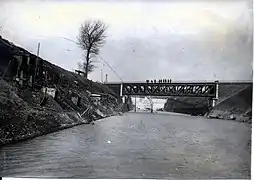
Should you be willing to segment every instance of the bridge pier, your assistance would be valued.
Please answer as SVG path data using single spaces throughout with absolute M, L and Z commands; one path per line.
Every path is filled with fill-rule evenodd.
M 130 111 L 132 109 L 133 105 L 131 99 L 131 98 L 132 97 L 128 96 L 125 95 L 121 97 L 122 101 L 122 102 L 124 105 L 124 107 L 128 110 L 126 111 Z
M 215 107 L 217 101 L 214 97 L 212 100 L 212 107 Z
M 219 95 L 219 81 L 215 81 L 216 85 L 215 90 L 215 97 L 213 98 L 209 98 L 208 101 L 208 107 L 211 108 L 215 107 L 217 104 L 218 99 Z
M 123 95 L 123 84 L 121 82 L 120 89 L 120 97 L 124 96 Z
M 126 98 L 125 96 L 120 96 L 122 100 L 122 103 L 125 103 L 126 101 L 125 102 Z
M 153 102 L 151 97 L 149 96 L 147 97 L 150 102 L 150 105 L 151 113 L 153 113 Z
M 216 94 L 214 98 L 212 98 L 212 107 L 214 107 L 218 104 L 217 103 L 219 96 L 219 81 L 215 81 L 216 85 Z
M 137 110 L 136 99 L 136 95 L 135 98 L 135 113 Z

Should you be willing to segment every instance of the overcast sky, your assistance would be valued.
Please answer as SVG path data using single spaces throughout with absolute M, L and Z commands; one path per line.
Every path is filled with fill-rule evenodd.
M 36 54 L 37 42 L 41 43 L 40 56 L 45 59 L 66 69 L 73 70 L 77 68 L 77 64 L 83 57 L 82 52 L 77 45 L 60 37 L 65 37 L 76 41 L 80 25 L 86 20 L 93 19 L 104 21 L 108 26 L 106 43 L 102 49 L 100 56 L 108 62 L 125 81 L 143 81 L 147 79 L 164 78 L 187 81 L 194 80 L 252 80 L 252 1 L 248 0 L 206 1 L 202 0 L 182 1 L 123 1 L 119 2 L 113 1 L 63 1 L 57 0 L 45 1 L 36 1 L 0 0 L 0 23 L 2 36 Z M 95 70 L 89 77 L 95 80 L 101 81 L 101 71 L 103 67 L 103 74 L 108 73 L 109 81 L 119 81 L 118 77 L 112 72 L 108 66 L 99 61 Z

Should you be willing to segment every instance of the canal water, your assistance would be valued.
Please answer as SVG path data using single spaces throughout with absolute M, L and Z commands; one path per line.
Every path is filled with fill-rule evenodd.
M 214 120 L 210 120 L 198 117 L 160 113 L 153 114 L 147 113 L 127 113 L 122 116 L 116 116 L 97 121 L 94 125 L 82 125 L 18 143 L 5 146 L 1 148 L 0 153 L 1 170 L 0 175 L 12 177 L 56 177 L 89 178 L 246 178 L 250 177 L 250 165 L 251 159 L 250 148 L 248 144 L 250 139 L 251 127 L 247 124 L 232 121 Z

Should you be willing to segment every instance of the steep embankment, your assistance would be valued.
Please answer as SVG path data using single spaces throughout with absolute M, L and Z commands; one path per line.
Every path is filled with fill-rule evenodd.
M 167 101 L 164 106 L 164 110 L 167 111 L 174 112 L 191 114 L 196 115 L 205 115 L 209 110 L 208 104 L 208 100 L 207 98 L 197 97 L 171 97 L 167 99 Z M 222 82 L 223 83 L 219 83 L 219 98 L 217 102 L 217 104 L 219 104 L 224 101 L 230 97 L 235 95 L 239 92 L 249 87 L 253 87 L 251 83 L 240 83 L 234 82 L 230 83 Z M 248 98 L 252 99 L 252 95 L 249 91 L 248 95 Z M 248 107 L 243 107 L 246 111 L 250 111 L 251 106 L 250 109 L 245 109 Z M 227 111 L 226 108 L 225 111 Z
M 251 84 L 253 83 L 241 83 L 234 82 L 230 83 L 219 83 L 219 100 L 218 98 L 217 104 L 218 104 L 228 98 L 246 88 L 253 85 Z
M 235 93 L 229 97 L 219 102 L 211 111 L 208 116 L 208 117 L 212 118 L 229 119 L 235 120 L 238 121 L 251 123 L 252 111 L 252 86 L 250 85 L 246 87 L 238 92 Z
M 52 132 L 65 128 L 74 126 L 79 124 L 88 123 L 94 120 L 117 114 L 121 111 L 121 104 L 114 95 L 113 91 L 102 84 L 94 82 L 74 73 L 63 69 L 44 60 L 40 59 L 43 64 L 43 73 L 47 74 L 47 78 L 44 78 L 43 82 L 37 81 L 35 84 L 36 88 L 28 86 L 24 84 L 22 86 L 14 80 L 14 76 L 18 70 L 15 64 L 19 64 L 13 60 L 11 64 L 8 63 L 13 56 L 13 51 L 19 51 L 26 52 L 27 56 L 33 57 L 34 55 L 21 48 L 20 48 L 5 40 L 4 42 L 0 40 L 0 51 L 3 52 L 0 56 L 1 61 L 0 66 L 0 75 L 5 74 L 5 78 L 0 80 L 0 146 L 6 144 L 23 140 Z M 47 94 L 42 92 L 43 87 L 53 88 L 56 90 L 56 94 L 54 98 Z M 35 59 L 30 58 L 30 63 Z M 97 94 L 96 98 L 91 94 Z
M 2 80 L 0 82 L 0 146 L 8 143 L 15 142 L 40 135 L 81 124 L 90 122 L 90 121 L 113 115 L 120 111 L 117 102 L 112 99 L 106 101 L 93 102 L 93 100 L 88 94 L 82 98 L 88 99 L 89 105 L 95 110 L 81 117 L 82 113 L 69 107 L 64 107 L 59 104 L 49 95 L 47 101 L 44 106 L 39 106 L 39 103 L 43 97 L 43 93 L 39 92 L 35 92 L 29 91 L 24 92 Z M 70 106 L 75 107 L 75 104 L 71 103 L 66 100 L 65 103 Z

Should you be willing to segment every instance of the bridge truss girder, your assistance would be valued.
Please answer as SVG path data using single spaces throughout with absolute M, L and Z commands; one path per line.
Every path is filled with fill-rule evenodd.
M 216 97 L 216 83 L 186 83 L 180 84 L 182 83 L 177 83 L 173 84 L 173 83 L 168 84 L 156 83 L 152 84 L 146 83 L 133 83 L 127 84 L 129 83 L 123 83 L 122 88 L 122 95 L 130 95 L 151 96 L 180 96 L 201 97 Z

